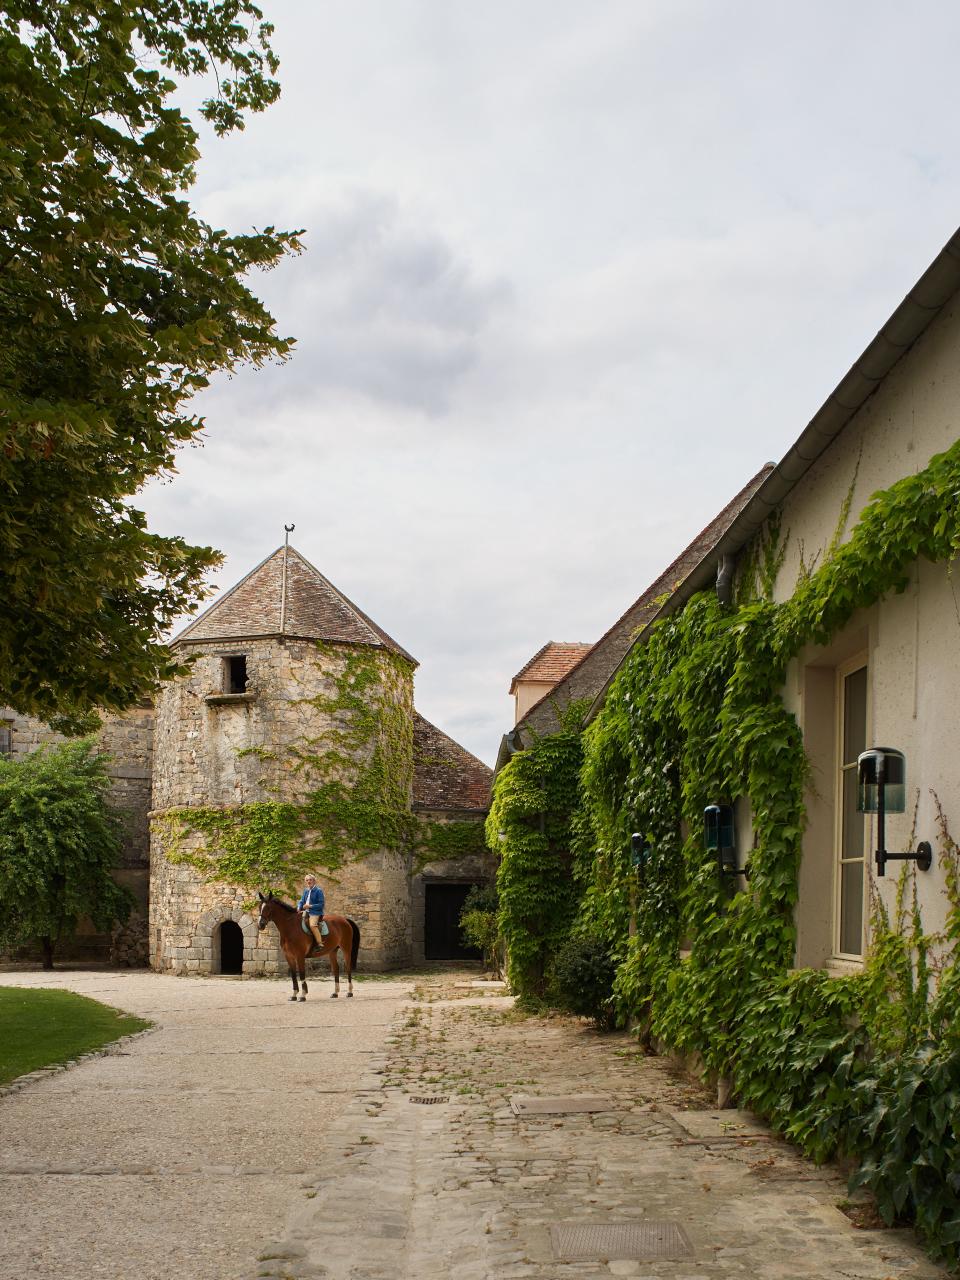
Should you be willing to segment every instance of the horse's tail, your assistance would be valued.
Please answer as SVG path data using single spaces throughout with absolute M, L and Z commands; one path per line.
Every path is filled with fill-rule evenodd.
M 356 969 L 357 959 L 360 943 L 360 931 L 359 926 L 356 921 L 347 916 L 348 922 L 352 925 L 353 935 L 351 950 L 351 973 Z

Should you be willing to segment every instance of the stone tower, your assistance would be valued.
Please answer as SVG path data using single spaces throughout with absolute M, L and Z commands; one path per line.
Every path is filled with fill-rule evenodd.
M 413 764 L 413 673 L 417 663 L 294 549 L 279 548 L 180 634 L 174 646 L 191 667 L 160 690 L 156 714 L 151 850 L 150 953 L 152 966 L 163 971 L 272 973 L 284 967 L 274 926 L 259 934 L 255 916 L 247 907 L 259 887 L 292 893 L 304 870 L 315 868 L 327 893 L 327 910 L 348 913 L 360 923 L 364 968 L 386 968 L 408 961 L 411 951 L 409 852 Z

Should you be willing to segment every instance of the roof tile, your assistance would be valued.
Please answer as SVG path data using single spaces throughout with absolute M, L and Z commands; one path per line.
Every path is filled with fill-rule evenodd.
M 284 635 L 388 648 L 408 658 L 409 654 L 291 546 L 287 553 L 286 599 L 283 603 L 283 576 L 284 550 L 280 547 L 175 637 L 175 643 Z
M 563 678 L 593 646 L 589 643 L 577 642 L 551 642 L 544 645 L 513 678 L 509 693 L 514 694 L 518 682 L 547 682 L 553 685 Z
M 415 808 L 443 810 L 471 810 L 483 812 L 489 808 L 492 777 L 492 769 L 415 711 L 414 724 L 414 759 L 413 804 Z

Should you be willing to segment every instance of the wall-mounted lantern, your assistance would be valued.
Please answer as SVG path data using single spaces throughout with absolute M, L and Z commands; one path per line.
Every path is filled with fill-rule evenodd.
M 631 836 L 631 866 L 641 881 L 645 881 L 645 871 L 650 852 L 650 847 L 645 837 L 640 833 L 635 832 Z
M 716 852 L 719 872 L 721 876 L 738 874 L 733 806 L 729 805 L 714 805 L 706 806 L 704 813 L 704 843 L 706 850 Z
M 901 751 L 891 748 L 875 747 L 858 755 L 858 783 L 857 810 L 862 813 L 875 813 L 877 817 L 877 847 L 875 855 L 878 876 L 884 876 L 887 860 L 915 860 L 919 870 L 929 870 L 932 864 L 932 847 L 928 841 L 920 841 L 915 852 L 891 853 L 885 850 L 885 813 L 905 813 L 906 789 L 905 757 Z

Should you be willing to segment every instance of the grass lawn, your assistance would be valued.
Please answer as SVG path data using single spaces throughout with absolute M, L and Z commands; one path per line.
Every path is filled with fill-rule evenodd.
M 41 1067 L 63 1062 L 85 1052 L 99 1048 L 121 1037 L 149 1026 L 149 1022 L 69 991 L 0 986 L 0 1085 Z

